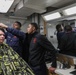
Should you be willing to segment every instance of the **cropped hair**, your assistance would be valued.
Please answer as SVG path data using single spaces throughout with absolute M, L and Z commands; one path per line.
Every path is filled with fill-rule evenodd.
M 37 23 L 30 23 L 31 25 L 35 27 L 36 30 L 39 29 Z
M 64 29 L 66 32 L 71 31 L 72 31 L 72 27 L 70 25 L 66 25 L 64 28 Z
M 57 24 L 59 25 L 56 25 L 56 29 L 58 32 L 61 27 L 61 24 Z
M 21 28 L 22 24 L 18 21 L 15 21 L 15 23 L 17 23 Z
M 0 28 L 1 31 L 5 33 L 5 30 L 2 28 Z

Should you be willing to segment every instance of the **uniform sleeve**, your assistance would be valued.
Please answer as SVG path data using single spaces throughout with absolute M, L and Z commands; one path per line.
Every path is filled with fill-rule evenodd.
M 38 37 L 38 43 L 48 51 L 50 51 L 54 52 L 55 50 L 54 46 L 51 44 L 51 42 L 44 36 L 42 35 Z
M 7 38 L 8 32 L 5 32 L 5 40 Z
M 49 40 L 44 36 L 42 35 L 38 37 L 38 42 L 46 51 L 50 51 L 51 53 L 51 55 L 52 65 L 50 66 L 55 67 L 56 67 L 56 50 Z
M 7 28 L 6 30 L 12 34 L 23 40 L 26 36 L 24 32 L 22 32 L 19 30 L 12 28 Z

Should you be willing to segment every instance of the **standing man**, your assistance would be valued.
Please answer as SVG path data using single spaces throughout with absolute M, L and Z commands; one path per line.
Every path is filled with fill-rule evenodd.
M 60 53 L 68 55 L 76 56 L 76 32 L 71 29 L 73 28 L 69 25 L 66 25 L 64 28 L 65 32 L 66 33 L 62 36 L 60 46 Z
M 64 34 L 63 27 L 61 24 L 60 24 L 56 25 L 57 36 L 58 46 L 57 48 L 60 49 L 60 46 L 61 38 L 63 35 Z
M 28 34 L 32 36 L 32 37 L 28 42 L 28 47 L 29 45 L 28 49 L 29 51 L 29 55 L 28 62 L 29 64 L 33 70 L 35 74 L 36 75 L 48 75 L 47 70 L 47 68 L 45 63 L 44 56 L 46 51 L 50 51 L 52 55 L 51 54 L 52 58 L 52 65 L 51 66 L 55 68 L 56 66 L 56 54 L 55 56 L 56 52 L 55 49 L 51 43 L 52 42 L 49 42 L 47 38 L 43 35 L 41 35 L 41 34 L 37 32 L 38 27 L 36 23 L 31 23 L 28 25 L 27 32 Z M 24 33 L 19 31 L 20 30 L 17 30 L 10 28 L 7 26 L 1 23 L 0 22 L 0 26 L 4 28 L 6 28 L 6 30 L 15 35 L 19 36 L 20 38 L 24 38 L 24 45 L 27 45 L 25 44 L 27 40 L 27 38 L 26 40 L 27 35 L 24 36 Z
M 20 56 L 22 56 L 22 52 L 21 49 L 22 51 L 22 46 L 21 42 L 18 37 L 19 36 L 16 36 L 7 31 L 6 34 L 6 42 L 9 46 L 13 48 L 13 50 L 17 52 Z M 13 25 L 13 28 L 19 30 L 20 30 L 21 26 L 21 23 L 17 21 L 15 21 Z

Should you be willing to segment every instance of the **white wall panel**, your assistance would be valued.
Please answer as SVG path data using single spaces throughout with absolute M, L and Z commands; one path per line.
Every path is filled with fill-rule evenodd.
M 56 49 L 57 47 L 57 38 L 55 34 L 54 34 L 56 30 L 55 27 L 55 25 L 50 25 L 52 26 L 47 26 L 47 37 L 49 41 L 53 44 Z

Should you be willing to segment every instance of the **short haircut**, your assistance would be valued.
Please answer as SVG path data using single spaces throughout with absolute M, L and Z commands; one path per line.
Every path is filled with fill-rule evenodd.
M 18 21 L 15 21 L 15 23 L 17 23 L 21 28 L 22 24 Z
M 70 25 L 66 25 L 64 28 L 64 29 L 66 32 L 71 31 L 72 31 L 72 27 Z
M 61 27 L 61 24 L 57 24 L 59 25 L 56 25 L 56 29 L 58 32 Z
M 5 33 L 5 30 L 2 28 L 0 28 L 0 32 L 1 31 Z
M 39 29 L 37 23 L 30 23 L 31 25 L 35 27 L 36 30 Z

